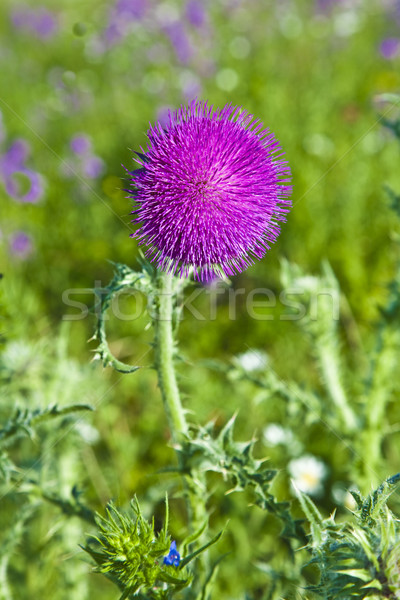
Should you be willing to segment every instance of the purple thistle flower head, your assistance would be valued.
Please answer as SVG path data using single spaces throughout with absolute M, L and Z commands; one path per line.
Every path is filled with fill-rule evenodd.
M 160 269 L 186 276 L 193 266 L 195 278 L 207 281 L 218 275 L 234 275 L 264 256 L 279 234 L 279 221 L 284 221 L 291 204 L 290 170 L 279 145 L 273 134 L 250 114 L 237 107 L 227 105 L 221 110 L 202 102 L 195 101 L 169 115 L 169 123 L 164 128 L 158 123 L 150 128 L 147 134 L 149 141 L 148 148 L 139 153 L 136 162 L 142 167 L 132 173 L 132 195 L 136 202 L 133 221 L 140 225 L 133 235 L 140 243 L 148 246 L 146 254 Z

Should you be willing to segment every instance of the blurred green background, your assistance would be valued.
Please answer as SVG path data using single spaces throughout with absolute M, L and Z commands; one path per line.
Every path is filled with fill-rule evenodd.
M 165 118 L 166 112 L 197 96 L 218 106 L 238 103 L 270 127 L 282 144 L 293 173 L 293 208 L 279 238 L 265 258 L 232 281 L 233 289 L 268 288 L 280 294 L 280 258 L 299 263 L 305 272 L 318 273 L 323 259 L 328 259 L 347 299 L 348 324 L 343 327 L 343 355 L 350 354 L 354 336 L 370 346 L 370 334 L 394 270 L 396 252 L 391 241 L 393 219 L 383 185 L 400 190 L 399 147 L 391 132 L 383 128 L 379 117 L 396 118 L 396 112 L 382 96 L 400 91 L 400 3 L 395 0 L 282 0 L 278 2 L 246 1 L 67 0 L 20 3 L 15 0 L 2 0 L 0 8 L 0 253 L 2 306 L 1 337 L 3 370 L 12 373 L 12 383 L 4 394 L 3 414 L 17 403 L 30 406 L 56 402 L 91 402 L 97 409 L 80 438 L 76 432 L 74 466 L 65 484 L 82 484 L 94 507 L 100 509 L 110 497 L 123 504 L 136 493 L 150 504 L 161 500 L 168 483 L 158 470 L 174 461 L 156 381 L 152 366 L 151 331 L 143 331 L 148 318 L 109 321 L 110 348 L 122 360 L 147 367 L 128 377 L 89 364 L 94 346 L 87 343 L 96 323 L 92 314 L 78 320 L 79 309 L 65 304 L 65 293 L 91 308 L 94 298 L 91 288 L 106 285 L 112 276 L 112 261 L 137 266 L 137 242 L 129 238 L 131 202 L 126 196 L 125 168 L 133 169 L 132 152 L 145 145 L 148 123 Z M 295 378 L 301 386 L 319 385 L 310 350 L 295 322 L 278 319 L 284 308 L 280 303 L 268 310 L 271 320 L 252 320 L 246 310 L 245 295 L 238 296 L 236 319 L 229 319 L 228 292 L 219 296 L 215 319 L 209 316 L 208 299 L 201 295 L 195 304 L 206 318 L 201 321 L 186 313 L 179 332 L 184 362 L 179 372 L 186 407 L 203 423 L 215 418 L 221 425 L 238 409 L 238 436 L 261 435 L 263 428 L 283 415 L 247 383 L 226 382 L 224 376 L 196 363 L 207 357 L 226 360 L 254 348 L 265 353 L 281 378 Z M 24 551 L 33 558 L 27 572 L 21 549 L 14 576 L 24 577 L 19 598 L 62 598 L 66 569 L 55 566 L 69 561 L 56 553 L 62 524 L 52 534 L 47 532 L 59 518 L 53 508 L 33 524 Z M 262 586 L 262 573 L 247 565 L 272 552 L 275 525 L 255 549 L 248 536 L 264 517 L 220 491 L 218 514 L 237 514 L 229 538 L 243 554 L 243 571 L 234 574 L 222 566 L 228 598 L 242 598 L 243 575 L 252 589 Z M 302 432 L 302 451 L 322 458 L 333 482 L 344 477 L 339 460 L 332 459 L 332 441 L 322 427 Z M 80 591 L 76 597 L 114 598 L 113 589 L 91 575 L 86 592 Z M 328 511 L 338 501 L 327 482 L 322 501 Z M 384 477 L 396 469 L 397 456 L 392 450 Z M 81 540 L 79 530 L 70 550 L 75 560 Z M 122 312 L 135 311 L 133 299 L 121 302 Z M 285 457 L 275 456 L 279 467 L 285 469 Z M 291 493 L 283 476 L 281 493 Z M 184 525 L 176 515 L 176 536 Z M 57 445 L 60 462 L 68 455 Z M 44 551 L 45 536 L 55 539 Z M 260 454 L 268 452 L 260 442 Z

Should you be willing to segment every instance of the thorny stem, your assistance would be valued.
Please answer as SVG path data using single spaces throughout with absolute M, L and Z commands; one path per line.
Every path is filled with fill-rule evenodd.
M 155 361 L 159 385 L 170 426 L 172 439 L 176 442 L 182 441 L 182 437 L 188 435 L 189 429 L 181 402 L 174 366 L 175 345 L 173 329 L 174 313 L 177 309 L 177 293 L 174 287 L 174 277 L 168 273 L 161 273 L 157 275 L 158 291 L 158 309 L 154 320 L 155 334 Z M 192 529 L 197 531 L 207 518 L 205 503 L 205 486 L 203 474 L 193 471 L 185 477 L 185 482 L 189 504 Z
M 158 293 L 159 293 L 158 300 L 159 304 L 158 311 L 155 321 L 155 345 L 156 365 L 158 376 L 159 385 L 167 415 L 170 422 L 170 427 L 175 442 L 179 438 L 179 434 L 188 434 L 188 428 L 180 398 L 174 367 L 174 361 L 175 347 L 173 335 L 173 316 L 175 297 L 173 290 L 173 276 L 168 273 L 161 273 L 158 277 L 159 286 Z

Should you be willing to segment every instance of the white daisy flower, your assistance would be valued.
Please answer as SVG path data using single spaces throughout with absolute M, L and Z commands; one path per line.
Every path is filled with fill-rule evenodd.
M 265 369 L 268 363 L 268 357 L 266 353 L 262 351 L 251 349 L 235 357 L 236 362 L 240 367 L 246 371 L 250 372 L 255 371 L 259 371 Z
M 263 436 L 266 443 L 271 446 L 275 446 L 280 444 L 289 445 L 293 440 L 293 434 L 291 430 L 287 429 L 276 423 L 272 423 L 264 428 L 263 432 Z
M 315 496 L 320 496 L 323 491 L 323 482 L 329 472 L 326 466 L 322 461 L 311 455 L 304 455 L 306 456 L 291 460 L 287 466 L 293 480 L 294 485 L 302 492 Z

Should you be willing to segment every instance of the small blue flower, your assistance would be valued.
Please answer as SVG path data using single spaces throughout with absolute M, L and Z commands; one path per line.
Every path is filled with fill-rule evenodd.
M 163 564 L 171 566 L 178 567 L 180 562 L 180 555 L 176 548 L 176 542 L 172 541 L 168 555 L 164 557 L 163 562 Z

